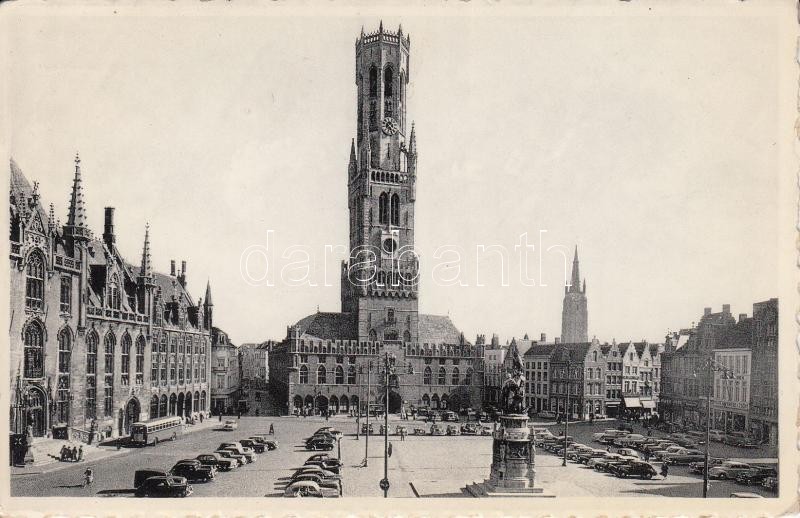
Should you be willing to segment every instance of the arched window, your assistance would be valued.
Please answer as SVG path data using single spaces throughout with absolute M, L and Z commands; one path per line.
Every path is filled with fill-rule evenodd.
M 444 367 L 440 367 L 438 373 L 438 380 L 437 380 L 439 385 L 445 385 L 446 383 L 446 371 Z
M 168 402 L 167 395 L 165 394 L 161 396 L 159 403 L 159 417 L 163 417 L 168 415 Z
M 43 377 L 43 357 L 44 331 L 39 322 L 33 321 L 26 326 L 24 333 L 24 378 L 39 378 Z
M 113 309 L 120 309 L 120 300 L 119 283 L 117 278 L 115 274 L 112 278 L 107 289 L 107 306 Z
M 355 366 L 351 365 L 348 370 L 348 376 L 347 383 L 353 385 L 357 383 Z
M 423 383 L 426 385 L 431 385 L 432 381 L 432 372 L 430 367 L 426 367 L 424 371 L 423 378 Z
M 36 309 L 42 309 L 44 296 L 44 261 L 40 253 L 34 252 L 29 256 L 27 267 L 26 290 L 26 307 Z
M 70 385 L 71 355 L 71 342 L 72 336 L 69 329 L 65 328 L 59 333 L 58 338 L 59 353 L 58 354 L 58 372 L 56 402 L 56 411 L 58 423 L 69 423 L 69 406 Z
M 131 339 L 129 334 L 127 333 L 123 335 L 121 343 L 121 385 L 129 385 L 130 365 Z
M 116 340 L 113 334 L 109 332 L 105 337 L 104 344 L 104 366 L 106 375 L 113 374 L 114 370 L 114 354 L 115 344 Z
M 394 95 L 393 90 L 394 92 L 393 83 L 393 70 L 391 66 L 387 66 L 384 72 L 384 97 L 386 98 L 390 97 Z
M 403 341 L 407 343 L 411 341 L 411 336 L 409 331 L 407 329 L 403 334 Z
M 468 368 L 465 377 L 465 384 L 467 385 L 471 385 L 472 383 L 473 370 L 472 368 Z
M 96 378 L 97 368 L 98 336 L 93 330 L 86 337 L 86 396 L 85 414 L 87 419 L 91 419 L 96 418 L 96 392 L 97 382 Z
M 430 406 L 430 398 L 427 393 L 422 396 L 422 400 L 423 406 Z
M 342 366 L 338 365 L 336 368 L 335 373 L 335 383 L 338 384 L 344 384 L 344 371 Z
M 72 283 L 72 278 L 69 276 L 62 276 L 60 282 L 60 311 L 63 313 L 71 313 Z
M 391 198 L 391 224 L 395 226 L 399 226 L 399 197 L 397 194 L 393 194 Z
M 324 365 L 319 365 L 317 373 L 317 383 L 320 384 L 327 384 L 327 373 L 326 369 Z
M 113 391 L 115 338 L 113 334 L 109 332 L 106 336 L 104 342 L 104 365 L 105 369 L 104 386 L 104 414 L 107 418 L 113 416 Z
M 378 73 L 377 69 L 374 65 L 370 67 L 369 76 L 369 93 L 370 97 L 377 97 L 377 91 Z
M 159 417 L 159 399 L 157 395 L 153 395 L 150 402 L 150 419 L 154 418 Z
M 452 375 L 452 384 L 454 385 L 458 385 L 459 383 L 459 374 L 460 374 L 459 370 L 456 366 L 453 370 Z
M 144 368 L 144 362 L 145 348 L 146 346 L 144 337 L 140 335 L 137 340 L 136 351 L 136 384 L 139 385 L 143 384 Z M 153 379 L 155 380 L 155 376 Z
M 59 353 L 58 360 L 58 370 L 59 374 L 69 374 L 71 369 L 71 340 L 72 338 L 69 329 L 65 328 L 60 331 L 58 338 Z
M 380 194 L 379 199 L 379 224 L 389 224 L 389 199 L 388 194 L 384 192 Z
M 375 330 L 373 329 L 371 329 L 369 333 L 369 338 L 371 342 L 373 342 L 377 341 L 377 334 Z
M 597 351 L 593 351 L 593 361 L 595 362 L 597 361 L 597 357 L 598 357 Z

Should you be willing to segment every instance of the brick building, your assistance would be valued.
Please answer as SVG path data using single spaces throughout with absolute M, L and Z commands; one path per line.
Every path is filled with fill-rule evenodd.
M 413 253 L 418 149 L 414 129 L 407 116 L 407 87 L 410 77 L 410 39 L 401 32 L 384 31 L 382 23 L 377 33 L 361 34 L 355 43 L 356 121 L 357 134 L 351 145 L 347 176 L 349 219 L 350 259 L 342 264 L 341 287 L 341 312 L 316 312 L 287 327 L 287 336 L 272 352 L 270 362 L 270 388 L 288 413 L 299 407 L 319 411 L 346 412 L 369 401 L 384 403 L 391 412 L 397 412 L 405 405 L 424 405 L 439 408 L 477 407 L 481 403 L 483 380 L 483 345 L 471 345 L 446 316 L 418 314 L 419 275 L 418 258 Z M 401 373 L 386 402 L 373 370 L 369 396 L 366 388 L 370 362 L 381 360 L 385 353 L 394 354 L 397 362 L 413 367 L 413 374 Z
M 749 412 L 751 433 L 759 440 L 777 446 L 778 429 L 778 300 L 774 298 L 766 301 L 753 304 L 754 338 L 751 361 L 751 395 Z
M 240 394 L 240 374 L 238 349 L 231 341 L 227 333 L 215 326 L 212 330 L 212 343 L 211 350 L 212 354 L 211 367 L 211 408 L 215 414 L 227 414 L 231 415 L 240 411 L 239 398 Z
M 186 261 L 178 273 L 172 260 L 170 275 L 157 272 L 152 268 L 149 231 L 145 229 L 142 253 L 138 266 L 129 263 L 117 250 L 113 208 L 106 208 L 103 239 L 96 239 L 87 225 L 80 159 L 76 156 L 67 223 L 62 226 L 56 219 L 52 204 L 48 213 L 42 206 L 36 182 L 32 186 L 12 159 L 10 170 L 10 359 L 11 429 L 19 433 L 29 427 L 35 436 L 67 433 L 73 438 L 85 440 L 93 426 L 102 436 L 126 436 L 133 422 L 164 415 L 179 415 L 209 408 L 210 393 L 207 381 L 210 360 L 209 347 L 213 308 L 208 290 L 205 301 L 192 299 L 187 289 Z
M 576 245 L 574 256 L 571 280 L 570 285 L 565 287 L 565 295 L 563 300 L 562 315 L 562 326 L 561 343 L 579 343 L 588 342 L 588 312 L 586 290 L 586 284 L 585 279 L 581 288 L 581 284 L 577 246 Z

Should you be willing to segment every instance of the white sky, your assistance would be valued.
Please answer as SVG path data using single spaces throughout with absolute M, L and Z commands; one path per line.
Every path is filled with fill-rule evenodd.
M 509 287 L 500 287 L 495 258 L 480 262 L 482 287 L 476 286 L 475 246 L 499 244 L 511 251 L 524 231 L 538 247 L 538 231 L 547 230 L 545 245 L 580 246 L 581 270 L 588 283 L 589 333 L 603 340 L 662 339 L 666 330 L 690 325 L 706 307 L 730 303 L 734 313 L 752 311 L 751 303 L 778 295 L 777 38 L 774 24 L 767 18 L 469 18 L 385 17 L 384 26 L 395 30 L 399 21 L 412 39 L 408 118 L 416 121 L 419 160 L 416 237 L 422 263 L 421 312 L 450 315 L 471 341 L 477 332 L 512 337 L 560 334 L 563 275 L 557 256 L 542 262 L 546 286 L 520 286 L 518 257 L 512 256 Z M 355 134 L 354 40 L 362 28 L 377 30 L 378 18 L 169 18 L 165 17 L 21 18 L 8 26 L 11 154 L 65 222 L 75 151 L 80 150 L 91 227 L 101 235 L 104 205 L 115 206 L 119 247 L 131 262 L 139 263 L 145 222 L 150 221 L 153 259 L 158 269 L 168 271 L 170 259 L 188 260 L 189 290 L 198 298 L 211 278 L 216 321 L 237 343 L 285 337 L 285 327 L 311 312 L 339 310 L 339 255 L 327 261 L 332 287 L 250 286 L 240 278 L 240 254 L 249 245 L 265 245 L 271 229 L 278 252 L 291 245 L 306 245 L 319 257 L 313 280 L 322 284 L 324 244 L 348 244 L 346 179 L 350 140 Z M 436 287 L 430 278 L 435 248 L 442 245 L 460 246 L 468 253 L 463 264 L 466 287 Z M 539 285 L 538 259 L 530 267 Z

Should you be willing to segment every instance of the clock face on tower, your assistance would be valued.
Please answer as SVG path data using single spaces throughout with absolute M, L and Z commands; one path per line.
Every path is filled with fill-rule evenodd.
M 397 122 L 391 117 L 385 117 L 382 122 L 382 131 L 387 135 L 392 135 L 396 134 L 399 130 L 399 126 Z

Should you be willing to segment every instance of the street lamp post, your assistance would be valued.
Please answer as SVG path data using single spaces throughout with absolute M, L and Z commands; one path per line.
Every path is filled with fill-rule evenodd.
M 570 390 L 571 386 L 570 375 L 570 364 L 571 363 L 567 362 L 566 367 L 567 380 L 566 393 L 566 406 L 565 411 L 564 434 L 564 446 L 562 463 L 562 467 L 566 467 L 567 463 L 567 445 L 568 427 L 568 423 L 570 415 Z

